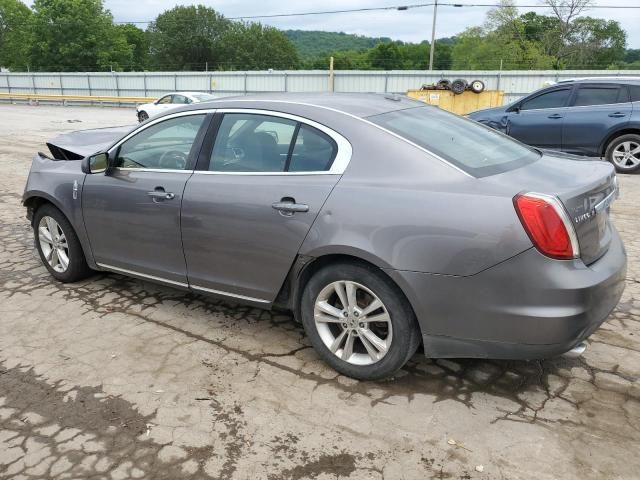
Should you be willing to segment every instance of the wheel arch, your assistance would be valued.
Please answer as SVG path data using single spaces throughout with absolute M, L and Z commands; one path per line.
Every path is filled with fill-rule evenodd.
M 74 230 L 74 232 L 78 238 L 88 264 L 93 269 L 97 269 L 90 246 L 85 234 L 83 225 L 77 225 L 65 210 L 64 205 L 55 198 L 46 192 L 33 190 L 29 192 L 23 199 L 23 204 L 27 209 L 27 217 L 33 228 L 33 225 L 36 211 L 44 205 L 49 204 L 56 208 L 65 218 Z
M 388 266 L 382 260 L 370 261 L 371 254 L 359 255 L 355 252 L 347 253 L 339 251 L 326 252 L 318 256 L 312 256 L 298 255 L 283 285 L 274 302 L 274 306 L 284 308 L 292 312 L 296 321 L 300 322 L 300 300 L 306 284 L 317 271 L 329 265 L 341 263 L 358 264 L 375 269 L 381 273 L 407 302 L 415 315 L 416 311 L 408 296 L 397 282 L 387 272 Z
M 615 131 L 609 134 L 605 139 L 600 147 L 600 154 L 602 158 L 606 155 L 606 151 L 611 142 L 615 140 L 618 137 L 628 134 L 635 134 L 640 135 L 640 124 L 635 125 L 627 125 L 622 128 Z

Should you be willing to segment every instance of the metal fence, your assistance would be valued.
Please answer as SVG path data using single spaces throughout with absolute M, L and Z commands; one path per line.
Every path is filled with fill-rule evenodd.
M 606 76 L 617 77 L 640 76 L 640 70 L 508 71 L 335 71 L 333 83 L 329 81 L 329 72 L 325 70 L 309 71 L 248 71 L 226 72 L 138 72 L 86 73 L 0 73 L 0 93 L 19 93 L 47 95 L 81 95 L 137 97 L 156 97 L 170 91 L 197 91 L 210 92 L 222 96 L 266 92 L 316 92 L 327 91 L 332 83 L 334 92 L 374 92 L 405 93 L 410 89 L 418 89 L 421 85 L 433 83 L 442 78 L 454 79 L 461 78 L 468 80 L 480 79 L 485 82 L 487 89 L 504 90 L 507 103 L 543 86 L 545 82 L 573 78 Z

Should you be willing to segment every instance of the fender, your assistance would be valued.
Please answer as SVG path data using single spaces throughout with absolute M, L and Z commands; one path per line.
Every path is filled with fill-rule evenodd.
M 87 263 L 90 268 L 97 270 L 98 268 L 95 262 L 87 235 L 85 230 L 84 223 L 82 216 L 82 208 L 81 203 L 77 210 L 79 214 L 79 218 L 75 215 L 71 215 L 66 207 L 59 200 L 48 193 L 40 190 L 29 190 L 23 194 L 22 204 L 27 208 L 27 217 L 33 227 L 33 213 L 35 205 L 40 199 L 50 203 L 60 210 L 73 227 L 82 247 Z M 79 190 L 77 193 L 77 200 L 81 202 L 81 193 L 82 185 L 79 185 Z

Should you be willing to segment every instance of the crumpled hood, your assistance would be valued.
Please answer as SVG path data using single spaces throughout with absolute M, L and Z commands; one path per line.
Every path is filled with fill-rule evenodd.
M 135 127 L 133 126 L 121 126 L 77 131 L 60 135 L 47 142 L 47 145 L 55 159 L 74 160 L 81 159 L 87 156 L 105 149 L 111 146 L 116 141 L 124 136 Z

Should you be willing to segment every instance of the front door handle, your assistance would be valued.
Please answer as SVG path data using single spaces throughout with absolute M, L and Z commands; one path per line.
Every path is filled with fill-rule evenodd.
M 621 118 L 626 116 L 626 114 L 622 112 L 616 112 L 608 115 L 610 117 L 617 118 Z
M 167 200 L 171 200 L 175 198 L 175 194 L 171 192 L 166 192 L 163 187 L 158 187 L 153 191 L 147 192 L 147 195 L 152 198 L 154 202 Z
M 279 211 L 281 215 L 290 216 L 296 213 L 303 213 L 309 211 L 309 205 L 296 203 L 294 198 L 288 197 L 284 197 L 278 202 L 272 203 L 272 208 Z
M 563 118 L 563 116 L 559 114 L 556 113 L 556 114 L 549 115 L 548 118 L 551 119 L 559 119 Z

